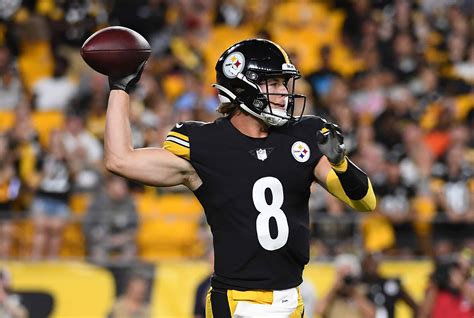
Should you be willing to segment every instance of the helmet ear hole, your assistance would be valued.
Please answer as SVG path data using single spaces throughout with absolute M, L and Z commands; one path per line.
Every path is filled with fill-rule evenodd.
M 248 71 L 246 74 L 246 77 L 250 80 L 255 81 L 253 82 L 258 82 L 258 74 L 252 71 Z
M 262 111 L 265 105 L 264 104 L 261 100 L 256 99 L 256 100 L 253 101 L 253 106 L 257 109 L 261 111 Z

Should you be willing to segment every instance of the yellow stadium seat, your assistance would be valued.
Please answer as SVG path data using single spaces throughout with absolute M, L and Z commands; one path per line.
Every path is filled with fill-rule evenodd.
M 438 102 L 435 101 L 427 106 L 420 120 L 420 127 L 427 131 L 433 129 L 438 122 L 438 119 L 440 115 L 441 109 L 442 111 L 441 107 Z
M 31 246 L 33 238 L 33 224 L 30 218 L 23 218 L 16 221 L 16 229 L 14 243 L 14 255 L 20 258 L 26 258 L 30 257 L 31 253 Z
M 198 239 L 198 234 L 202 212 L 202 207 L 196 199 L 188 194 L 167 194 L 159 196 L 146 194 L 144 195 L 138 195 L 136 200 L 141 222 L 138 235 L 139 254 L 143 258 L 149 260 L 166 259 L 199 256 L 202 251 Z
M 203 48 L 204 57 L 206 62 L 205 80 L 205 84 L 209 85 L 215 82 L 215 72 L 214 68 L 216 62 L 222 53 L 229 47 L 235 43 L 255 36 L 255 30 L 250 26 L 235 28 L 228 26 L 217 26 L 212 29 L 206 44 Z
M 341 25 L 344 17 L 342 13 L 336 11 L 333 13 L 329 13 L 313 24 L 304 26 L 296 30 L 289 28 L 275 28 L 272 33 L 274 41 L 278 43 L 289 53 L 295 53 L 297 56 L 297 60 L 293 60 L 303 75 L 306 75 L 320 67 L 320 49 L 325 45 L 332 47 L 332 51 L 331 66 L 345 76 L 349 76 L 363 68 L 363 61 L 356 60 L 345 46 L 341 43 L 340 34 Z
M 74 259 L 79 258 L 83 258 L 85 255 L 85 246 L 84 237 L 82 231 L 82 227 L 80 221 L 76 218 L 74 218 L 65 226 L 63 234 L 63 239 L 60 251 L 60 256 Z
M 364 243 L 364 248 L 366 252 L 373 253 L 380 252 L 391 247 L 395 244 L 395 234 L 392 226 L 389 221 L 385 216 L 378 214 L 367 216 L 362 220 L 361 229 L 363 237 Z
M 6 111 L 0 111 L 0 132 L 3 132 L 8 130 L 13 126 L 15 118 L 15 115 L 13 111 L 9 111 L 5 110 Z
M 275 27 L 271 29 L 276 29 L 275 26 L 289 26 L 296 27 L 300 26 L 313 25 L 319 21 L 320 21 L 329 15 L 326 5 L 323 3 L 318 3 L 307 1 L 290 1 L 286 2 L 282 2 L 274 6 L 272 13 L 271 24 Z
M 21 49 L 21 53 L 18 59 L 19 70 L 23 81 L 25 85 L 25 89 L 30 93 L 35 83 L 41 78 L 51 76 L 53 72 L 54 64 L 49 41 L 40 41 L 35 43 L 29 42 L 23 45 Z
M 40 141 L 41 144 L 46 147 L 48 145 L 50 132 L 55 129 L 60 129 L 63 127 L 65 118 L 63 113 L 59 111 L 38 111 L 33 113 L 33 124 L 35 128 L 38 132 Z
M 171 74 L 172 75 L 168 75 L 164 76 L 162 83 L 163 85 L 163 90 L 166 96 L 169 101 L 175 101 L 178 96 L 182 94 L 185 88 L 185 82 L 183 76 L 179 75 Z
M 292 62 L 296 64 L 301 73 L 307 74 L 318 66 L 319 60 L 319 49 L 323 43 L 321 42 L 317 32 L 314 29 L 306 28 L 296 31 L 288 29 L 280 28 L 273 31 L 272 35 L 274 41 L 282 46 L 289 55 L 296 54 L 297 60 L 293 59 Z
M 81 258 L 85 256 L 85 245 L 80 222 L 76 219 L 73 218 L 73 220 L 65 226 L 62 238 L 63 239 L 59 254 L 60 257 Z M 23 218 L 25 219 L 18 220 L 16 224 L 17 227 L 14 245 L 14 255 L 20 258 L 28 258 L 31 256 L 32 244 L 34 237 L 34 228 L 32 220 L 29 218 Z
M 455 102 L 455 115 L 456 119 L 460 120 L 464 120 L 471 109 L 474 108 L 474 94 L 465 94 L 467 95 L 463 95 L 456 97 Z
M 355 72 L 363 70 L 365 66 L 363 61 L 355 58 L 347 47 L 339 43 L 335 43 L 337 44 L 333 47 L 331 63 L 334 68 L 344 76 L 352 76 Z
M 69 203 L 69 206 L 73 215 L 80 216 L 84 215 L 87 211 L 89 205 L 91 201 L 91 196 L 89 193 L 83 192 L 76 192 L 71 195 Z

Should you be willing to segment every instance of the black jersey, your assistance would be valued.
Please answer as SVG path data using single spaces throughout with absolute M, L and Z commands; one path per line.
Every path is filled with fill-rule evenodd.
M 213 235 L 215 262 L 212 286 L 216 288 L 239 289 L 285 289 L 297 286 L 302 282 L 302 271 L 309 258 L 309 241 L 310 237 L 308 205 L 311 184 L 314 180 L 314 169 L 322 155 L 317 145 L 315 133 L 322 128 L 323 119 L 313 116 L 308 116 L 293 124 L 281 127 L 272 127 L 267 138 L 251 138 L 240 133 L 227 118 L 221 118 L 211 123 L 189 122 L 178 123 L 168 135 L 164 147 L 176 154 L 190 161 L 203 183 L 194 193 L 203 207 Z

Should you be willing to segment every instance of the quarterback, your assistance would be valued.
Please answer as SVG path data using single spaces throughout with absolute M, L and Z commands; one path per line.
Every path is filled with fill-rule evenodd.
M 309 244 L 310 238 L 308 205 L 311 184 L 316 181 L 332 194 L 359 212 L 375 209 L 375 196 L 368 176 L 348 159 L 345 153 L 342 133 L 336 125 L 316 116 L 294 116 L 295 101 L 299 99 L 304 105 L 305 97 L 294 93 L 295 82 L 301 75 L 280 45 L 264 39 L 250 39 L 235 44 L 225 51 L 216 63 L 216 87 L 221 103 L 217 111 L 223 115 L 213 122 L 178 122 L 170 131 L 162 148 L 133 149 L 129 121 L 129 91 L 139 80 L 142 67 L 134 74 L 123 78 L 109 78 L 110 87 L 105 136 L 105 166 L 112 172 L 146 184 L 163 187 L 183 184 L 193 191 L 203 207 L 212 232 L 215 255 L 214 272 L 207 301 L 206 317 L 302 317 L 304 310 L 298 286 L 302 283 L 302 272 L 309 259 Z

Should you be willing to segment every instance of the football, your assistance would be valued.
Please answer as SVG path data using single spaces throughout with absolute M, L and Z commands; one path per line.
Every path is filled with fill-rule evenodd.
M 151 47 L 144 37 L 135 31 L 125 27 L 115 26 L 105 28 L 94 33 L 85 41 L 80 50 L 80 53 L 85 62 L 94 70 L 102 74 L 113 77 L 121 77 L 133 74 L 141 63 L 147 60 L 151 52 Z

